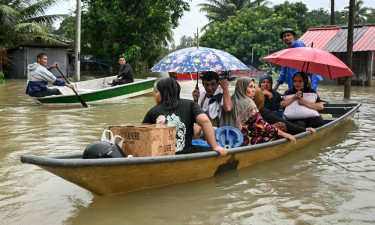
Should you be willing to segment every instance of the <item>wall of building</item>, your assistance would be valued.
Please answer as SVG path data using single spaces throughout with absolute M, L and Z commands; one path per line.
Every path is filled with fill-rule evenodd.
M 374 52 L 372 51 L 364 51 L 360 52 L 354 52 L 353 54 L 352 71 L 356 75 L 352 77 L 352 85 L 357 86 L 371 86 L 373 70 L 374 66 Z M 345 63 L 346 60 L 346 55 L 345 51 L 340 53 L 332 53 Z M 343 83 L 344 85 L 344 78 L 337 78 L 336 80 L 338 84 L 342 85 Z
M 55 62 L 58 62 L 60 70 L 66 75 L 68 74 L 68 62 L 67 49 L 61 48 L 46 48 L 48 47 L 43 48 L 37 47 L 39 48 L 31 47 L 25 47 L 26 51 L 26 65 L 31 64 L 37 61 L 37 55 L 42 52 L 48 55 L 48 59 L 47 68 Z M 59 73 L 57 69 L 52 69 L 51 72 L 57 77 L 62 77 L 60 73 Z
M 26 72 L 25 74 L 26 67 L 25 54 L 25 50 L 23 49 L 16 49 L 9 52 L 9 57 L 12 61 L 10 66 L 5 70 L 6 72 L 7 78 L 22 78 L 26 79 Z

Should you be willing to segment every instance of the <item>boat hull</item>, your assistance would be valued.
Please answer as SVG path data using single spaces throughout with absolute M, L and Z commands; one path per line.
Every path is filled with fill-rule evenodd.
M 154 85 L 156 78 L 149 78 L 147 79 L 138 79 L 133 83 L 111 87 L 112 86 L 90 90 L 92 89 L 86 89 L 86 91 L 79 91 L 80 86 L 84 87 L 85 83 L 81 85 L 80 82 L 75 84 L 77 90 L 79 95 L 83 98 L 85 102 L 94 103 L 100 103 L 105 102 L 116 101 L 120 99 L 127 98 L 140 95 L 154 91 Z M 80 104 L 80 102 L 75 94 L 70 90 L 71 94 L 63 94 L 67 92 L 65 87 L 61 90 L 65 90 L 62 95 L 49 96 L 41 98 L 34 98 L 38 103 L 45 104 Z M 103 79 L 96 79 L 96 83 L 106 83 L 107 81 Z M 111 80 L 112 79 L 106 79 Z M 85 85 L 88 86 L 88 84 Z
M 173 78 L 177 80 L 195 80 L 200 79 L 200 74 L 194 73 L 178 73 L 170 72 L 169 74 L 171 78 Z
M 287 139 L 282 139 L 266 143 L 250 146 L 228 149 L 228 155 L 223 157 L 218 157 L 218 153 L 214 152 L 208 152 L 182 155 L 151 157 L 128 158 L 106 159 L 81 159 L 82 154 L 76 154 L 61 156 L 49 156 L 51 157 L 25 155 L 21 157 L 21 161 L 37 165 L 50 172 L 99 195 L 109 195 L 134 191 L 144 189 L 208 178 L 229 170 L 244 168 L 260 162 L 271 160 L 300 149 L 312 142 L 318 140 L 331 134 L 334 130 L 343 125 L 344 121 L 350 119 L 357 110 L 360 104 L 350 107 L 336 107 L 337 109 L 331 110 L 332 115 L 340 116 L 321 127 L 317 129 L 316 134 L 312 135 L 309 131 L 296 135 L 297 143 L 292 145 Z M 345 112 L 342 116 L 338 111 Z

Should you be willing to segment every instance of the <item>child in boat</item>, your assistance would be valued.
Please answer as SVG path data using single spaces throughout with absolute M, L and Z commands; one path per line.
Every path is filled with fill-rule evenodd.
M 296 72 L 293 77 L 293 88 L 285 91 L 284 96 L 284 100 L 280 102 L 280 107 L 286 109 L 284 114 L 288 119 L 289 121 L 303 127 L 311 127 L 316 128 L 323 125 L 323 120 L 317 111 L 324 109 L 324 105 L 320 98 L 317 94 L 309 85 L 308 78 L 306 74 L 302 72 Z M 292 110 L 299 113 L 292 113 L 288 115 L 288 109 L 285 107 L 293 107 L 297 107 L 299 108 Z M 293 105 L 291 104 L 297 100 L 297 102 Z
M 255 84 L 253 79 L 246 77 L 242 77 L 237 81 L 234 94 L 231 97 L 233 103 L 233 107 L 232 111 L 228 112 L 223 112 L 221 123 L 222 126 L 233 126 L 240 130 L 244 137 L 244 145 L 251 145 L 259 143 L 263 143 L 277 139 L 280 137 L 284 137 L 290 140 L 293 144 L 296 143 L 296 139 L 291 135 L 282 131 L 276 127 L 267 123 L 261 116 L 258 110 L 256 105 L 252 99 L 255 95 Z
M 157 83 L 155 98 L 157 105 L 148 111 L 142 122 L 151 124 L 160 123 L 176 126 L 176 154 L 181 154 L 199 152 L 216 150 L 221 156 L 225 156 L 227 154 L 227 150 L 216 144 L 213 127 L 208 117 L 197 103 L 191 100 L 184 99 L 180 99 L 180 94 L 181 88 L 177 81 L 169 77 L 161 80 Z M 205 136 L 208 143 L 213 149 L 202 146 L 192 145 L 193 130 L 193 126 L 195 122 L 202 127 Z

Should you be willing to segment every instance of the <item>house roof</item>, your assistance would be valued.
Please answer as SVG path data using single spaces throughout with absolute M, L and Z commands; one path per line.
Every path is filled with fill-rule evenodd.
M 299 40 L 306 44 L 306 46 L 311 46 L 311 43 L 313 43 L 313 47 L 324 50 L 330 52 L 347 52 L 347 44 L 348 26 L 328 26 L 326 27 L 320 27 L 310 28 L 307 32 L 303 34 Z M 375 51 L 375 25 L 357 25 L 354 29 L 353 51 Z
M 353 47 L 353 51 L 375 51 L 375 26 L 371 26 L 366 32 L 361 38 L 361 39 L 356 42 Z
M 26 47 L 43 48 L 63 48 L 67 49 L 67 48 L 71 47 L 71 44 L 53 44 L 35 43 L 24 43 L 12 47 L 7 50 L 13 50 Z
M 326 45 L 341 29 L 342 28 L 334 27 L 325 27 L 321 28 L 313 28 L 309 29 L 306 33 L 302 35 L 299 41 L 301 41 L 307 46 L 311 46 L 312 42 L 314 48 L 323 49 Z

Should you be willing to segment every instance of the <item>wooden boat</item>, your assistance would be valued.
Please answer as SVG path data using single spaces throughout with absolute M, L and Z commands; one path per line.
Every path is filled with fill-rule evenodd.
M 169 76 L 172 78 L 176 79 L 177 80 L 195 80 L 200 79 L 200 75 L 198 72 L 198 74 L 194 72 L 195 73 L 181 73 L 169 72 Z
M 114 101 L 125 98 L 141 95 L 153 91 L 154 85 L 156 78 L 139 79 L 135 79 L 133 83 L 121 85 L 114 86 L 108 85 L 116 76 L 108 77 L 84 81 L 72 83 L 75 87 L 75 89 L 85 102 L 94 103 Z M 57 87 L 62 93 L 62 95 L 56 95 L 37 98 L 33 98 L 39 103 L 44 104 L 80 104 L 80 103 L 77 97 L 71 89 L 67 87 Z
M 244 168 L 257 163 L 273 159 L 302 148 L 312 142 L 331 134 L 336 129 L 341 126 L 344 122 L 352 117 L 361 105 L 361 103 L 344 103 L 342 104 L 326 104 L 324 109 L 321 113 L 332 115 L 332 118 L 325 118 L 325 123 L 322 127 L 316 128 L 317 132 L 313 135 L 308 131 L 295 135 L 298 143 L 294 144 L 284 138 L 266 143 L 243 147 L 233 148 L 228 150 L 228 155 L 224 157 L 218 157 L 218 153 L 213 151 L 209 152 L 180 155 L 150 157 L 101 159 L 82 159 L 82 153 L 75 154 L 52 156 L 46 156 L 24 155 L 20 158 L 22 162 L 36 165 L 50 172 L 99 195 L 109 195 L 121 193 L 196 180 L 214 176 L 220 173 L 228 170 Z

